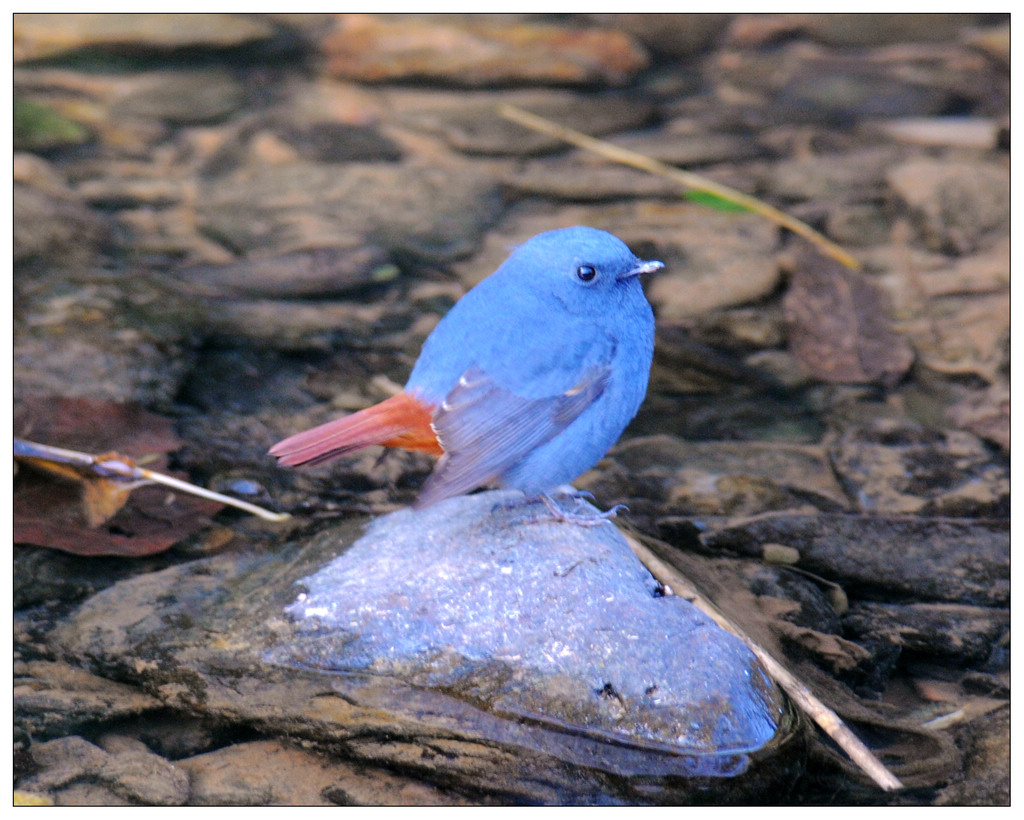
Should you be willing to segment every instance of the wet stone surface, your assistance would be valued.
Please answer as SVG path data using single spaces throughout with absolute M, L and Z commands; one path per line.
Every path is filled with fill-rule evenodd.
M 976 604 L 1005 605 L 1009 600 L 1009 535 L 1006 522 L 900 516 L 833 515 L 796 515 L 766 514 L 713 527 L 701 539 L 705 547 L 712 550 L 733 549 L 748 550 L 764 543 L 786 543 L 801 550 L 802 566 L 828 576 L 840 575 L 850 584 L 862 585 L 900 596 L 913 595 L 926 599 Z
M 725 774 L 741 763 L 730 755 L 755 750 L 773 738 L 783 714 L 783 702 L 747 649 L 683 599 L 665 595 L 611 525 L 584 529 L 540 521 L 516 526 L 516 518 L 544 513 L 520 504 L 514 492 L 460 498 L 416 513 L 407 510 L 376 522 L 353 548 L 326 568 L 298 582 L 307 589 L 287 610 L 297 623 L 294 645 L 272 653 L 273 660 L 330 669 L 369 669 L 463 692 L 498 710 L 584 725 L 597 734 L 609 733 L 640 744 L 645 741 L 705 758 L 692 773 Z M 655 648 L 680 642 L 669 654 Z M 508 677 L 517 683 L 504 693 Z
M 60 653 L 149 691 L 163 706 L 218 722 L 251 723 L 272 734 L 298 735 L 321 749 L 347 748 L 354 757 L 378 764 L 406 765 L 412 749 L 453 744 L 445 762 L 418 767 L 426 778 L 442 773 L 456 790 L 515 799 L 589 803 L 737 799 L 784 773 L 801 741 L 789 707 L 748 649 L 681 598 L 664 594 L 611 525 L 587 528 L 541 519 L 513 493 L 487 493 L 451 500 L 422 512 L 402 511 L 375 521 L 357 543 L 347 548 L 351 526 L 324 531 L 298 552 L 294 548 L 268 558 L 216 557 L 124 581 L 90 599 L 55 636 Z M 516 768 L 499 763 L 510 754 L 521 760 Z M 532 781 L 541 769 L 550 769 L 541 787 Z M 631 777 L 645 780 L 643 793 L 629 785 Z M 396 733 L 407 739 L 396 747 L 386 739 Z M 589 772 L 579 782 L 576 766 Z

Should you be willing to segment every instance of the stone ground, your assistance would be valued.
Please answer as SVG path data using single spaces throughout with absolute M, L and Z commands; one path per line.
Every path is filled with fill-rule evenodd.
M 278 470 L 264 452 L 283 435 L 386 398 L 405 378 L 429 329 L 466 289 L 492 271 L 513 245 L 542 230 L 582 223 L 609 230 L 668 268 L 648 285 L 659 326 L 649 399 L 619 445 L 578 482 L 605 506 L 629 504 L 628 524 L 837 707 L 909 787 L 896 795 L 879 794 L 823 743 L 812 746 L 803 775 L 759 802 L 890 804 L 1007 804 L 1009 797 L 1009 18 L 997 15 L 261 15 L 19 15 L 14 18 L 14 398 L 17 435 L 98 452 L 117 448 L 93 430 L 131 404 L 174 424 L 153 449 L 194 480 L 292 511 L 291 525 L 269 525 L 229 511 L 193 513 L 172 550 L 131 541 L 140 516 L 181 502 L 160 496 L 100 528 L 78 552 L 100 552 L 103 539 L 139 557 L 68 555 L 40 536 L 15 546 L 15 785 L 22 797 L 67 804 L 494 803 L 494 796 L 373 762 L 375 751 L 314 749 L 244 721 L 208 720 L 171 689 L 140 686 L 144 668 L 112 677 L 62 654 L 54 637 L 77 607 L 119 581 L 172 569 L 209 554 L 256 560 L 339 523 L 408 505 L 431 467 L 428 456 L 372 452 L 302 473 Z M 506 102 L 754 195 L 811 224 L 860 260 L 860 270 L 844 268 L 759 216 L 683 197 L 676 183 L 604 161 L 502 119 L 495 108 Z M 15 478 L 15 495 L 44 517 L 26 467 Z

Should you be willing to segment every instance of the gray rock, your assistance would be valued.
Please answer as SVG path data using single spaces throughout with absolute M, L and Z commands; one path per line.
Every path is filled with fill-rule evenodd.
M 826 217 L 826 231 L 831 238 L 843 245 L 866 246 L 881 244 L 888 239 L 892 226 L 887 214 L 875 204 L 856 203 L 849 205 L 838 205 L 834 210 L 830 210 Z
M 80 197 L 91 205 L 107 209 L 121 209 L 145 207 L 160 208 L 179 203 L 186 194 L 179 183 L 164 179 L 149 177 L 136 177 L 113 176 L 99 179 L 88 180 L 77 186 L 76 192 Z
M 817 379 L 831 383 L 896 385 L 905 375 L 915 360 L 915 353 L 909 342 L 893 329 L 889 316 L 891 310 L 886 293 L 868 277 L 812 250 L 808 246 L 800 249 L 794 260 L 792 278 L 782 303 L 788 328 L 789 348 L 804 368 Z
M 940 791 L 935 800 L 935 805 L 954 806 L 1010 806 L 1011 767 L 1010 762 L 1010 709 L 1008 704 L 1002 708 L 968 723 L 957 732 L 959 744 L 965 751 L 963 772 L 958 772 L 954 781 Z
M 589 528 L 554 523 L 512 524 L 516 516 L 537 514 L 522 506 L 488 512 L 493 505 L 515 503 L 517 492 L 460 498 L 417 512 L 401 511 L 376 522 L 359 542 L 325 569 L 299 582 L 308 589 L 287 611 L 298 622 L 292 647 L 272 653 L 276 659 L 328 669 L 357 669 L 412 678 L 436 687 L 456 687 L 507 712 L 542 715 L 631 743 L 653 743 L 711 759 L 727 750 L 756 748 L 772 739 L 781 715 L 777 694 L 746 648 L 682 599 L 659 596 L 658 586 L 611 525 Z M 520 686 L 508 688 L 509 675 L 519 679 Z
M 637 97 L 604 93 L 597 95 L 572 94 L 564 91 L 531 89 L 522 91 L 476 92 L 455 96 L 428 92 L 386 91 L 381 94 L 394 110 L 395 121 L 406 127 L 440 136 L 453 148 L 466 154 L 493 156 L 527 156 L 568 150 L 568 146 L 564 141 L 522 126 L 499 115 L 496 111 L 501 104 L 511 104 L 535 114 L 595 137 L 641 128 L 651 122 L 655 114 L 653 106 Z
M 974 23 L 980 22 L 978 14 L 888 13 L 839 13 L 835 14 L 813 14 L 799 15 L 801 26 L 811 38 L 823 43 L 845 47 L 872 47 L 893 43 L 955 41 L 960 34 Z
M 998 445 L 1004 453 L 1009 453 L 1010 445 L 1010 391 L 1008 381 L 1002 378 L 982 391 L 972 391 L 959 402 L 948 409 L 948 416 L 951 421 L 970 430 L 982 438 Z
M 80 781 L 72 784 L 65 788 L 55 791 L 53 795 L 54 804 L 60 806 L 78 807 L 89 806 L 105 807 L 116 806 L 129 806 L 137 805 L 101 784 L 84 781 Z
M 192 125 L 220 121 L 235 111 L 245 102 L 244 88 L 227 72 L 219 68 L 189 71 L 159 72 L 133 75 L 129 85 L 130 90 L 113 105 L 110 114 L 113 119 L 154 119 L 185 125 Z
M 361 541 L 347 550 L 352 526 L 326 530 L 303 546 L 263 555 L 222 555 L 124 581 L 87 601 L 55 637 L 59 651 L 94 664 L 105 673 L 142 684 L 178 713 L 200 714 L 223 725 L 258 726 L 265 737 L 287 736 L 376 765 L 399 766 L 414 776 L 479 800 L 547 802 L 653 802 L 749 798 L 791 775 L 797 736 L 786 704 L 746 647 L 679 598 L 657 597 L 658 587 L 609 524 L 588 529 L 549 520 L 527 521 L 538 508 L 516 503 L 516 492 L 460 497 L 416 513 L 406 510 L 376 521 Z M 332 800 L 363 801 L 344 783 Z M 214 802 L 227 793 L 217 786 L 203 800 Z M 297 597 L 295 582 L 305 576 L 306 591 Z
M 761 107 L 765 117 L 776 123 L 851 124 L 864 118 L 927 117 L 942 115 L 953 109 L 985 115 L 1006 108 L 1008 95 L 1005 71 L 988 63 L 984 58 L 952 42 L 937 46 L 897 47 L 860 52 L 831 49 L 797 39 L 773 48 L 722 50 L 708 58 L 705 75 L 722 99 Z M 785 33 L 777 28 L 775 35 Z
M 772 165 L 766 180 L 769 192 L 786 200 L 848 199 L 873 200 L 884 192 L 886 171 L 900 162 L 902 156 L 899 150 L 891 147 L 880 147 L 839 154 L 822 154 L 785 159 Z
M 856 640 L 875 640 L 882 638 L 915 654 L 956 660 L 957 664 L 979 664 L 988 658 L 996 642 L 1009 627 L 1009 610 L 953 604 L 892 604 L 856 602 L 843 620 L 846 634 Z
M 370 767 L 300 749 L 279 741 L 256 741 L 228 746 L 178 762 L 179 767 L 189 772 L 191 779 L 190 805 L 282 805 L 301 806 L 341 804 L 414 806 L 467 804 L 459 796 L 378 767 Z
M 14 301 L 18 308 L 14 332 L 14 357 L 19 396 L 38 395 L 102 398 L 148 405 L 171 400 L 178 392 L 179 382 L 191 365 L 191 340 L 205 306 L 174 289 L 169 282 L 139 271 L 88 270 L 68 273 L 57 270 L 19 278 Z
M 395 163 L 361 163 L 331 164 L 294 163 L 283 166 L 267 166 L 201 183 L 197 206 L 200 227 L 244 252 L 283 253 L 331 247 L 347 248 L 369 241 L 394 253 L 433 263 L 450 261 L 473 251 L 484 229 L 500 210 L 497 181 L 487 175 L 466 167 L 444 169 L 416 167 Z
M 285 124 L 280 135 L 282 139 L 294 148 L 302 159 L 316 162 L 355 162 L 396 161 L 401 158 L 401 151 L 394 142 L 374 128 L 340 122 L 321 121 L 307 124 Z
M 892 189 L 908 206 L 930 248 L 956 254 L 966 254 L 986 247 L 1009 231 L 1009 172 L 1004 164 L 986 161 L 954 162 L 944 160 L 916 159 L 889 170 L 887 180 Z
M 925 601 L 940 601 L 986 606 L 1006 606 L 1009 600 L 1009 535 L 1006 521 L 896 516 L 846 515 L 836 514 L 798 515 L 769 513 L 744 520 L 716 524 L 699 538 L 706 549 L 734 551 L 757 558 L 764 543 L 785 543 L 801 552 L 800 568 L 830 578 L 843 578 L 847 589 L 861 588 L 893 594 L 910 595 Z
M 15 60 L 39 59 L 86 48 L 118 51 L 131 50 L 164 52 L 184 48 L 201 48 L 218 49 L 234 47 L 270 38 L 275 30 L 267 22 L 243 15 L 227 14 L 208 14 L 152 13 L 120 14 L 19 14 L 15 21 Z
M 953 92 L 933 83 L 908 81 L 896 75 L 889 66 L 866 64 L 863 60 L 827 56 L 801 63 L 772 102 L 772 112 L 785 119 L 808 122 L 848 122 L 866 118 L 904 116 L 932 116 L 943 113 L 953 100 Z
M 14 722 L 31 736 L 38 738 L 77 734 L 98 723 L 123 718 L 133 718 L 160 707 L 159 700 L 133 687 L 94 675 L 84 670 L 62 662 L 29 661 L 23 678 L 16 679 L 13 692 Z M 33 756 L 41 766 L 57 766 L 57 751 L 64 747 L 47 743 L 33 746 Z M 82 753 L 69 754 L 68 758 L 87 759 Z
M 686 329 L 694 340 L 715 349 L 747 353 L 755 350 L 763 352 L 784 346 L 786 339 L 784 317 L 777 305 L 759 305 L 755 307 L 740 307 L 698 316 L 685 324 Z
M 507 184 L 519 194 L 539 194 L 555 198 L 582 201 L 612 200 L 629 197 L 681 198 L 686 189 L 676 181 L 598 159 L 587 153 L 578 152 L 568 156 L 533 160 L 506 177 Z M 688 119 L 679 119 L 661 128 L 613 137 L 609 141 L 613 144 L 668 164 L 686 168 L 723 162 L 733 162 L 759 156 L 763 151 L 756 141 L 713 131 Z M 553 118 L 580 130 L 571 111 L 560 111 Z
M 900 329 L 912 343 L 921 363 L 928 369 L 966 383 L 975 384 L 978 376 L 987 383 L 1004 381 L 1008 366 L 1008 343 L 1010 323 L 1009 277 L 1010 273 L 1010 235 L 1008 231 L 997 238 L 993 236 L 991 246 L 979 253 L 952 258 L 916 249 L 913 245 L 890 245 L 862 251 L 861 258 L 893 298 L 894 316 L 899 317 Z M 1008 443 L 1008 430 L 1003 430 L 1004 441 Z M 933 417 L 941 418 L 942 411 Z
M 179 714 L 171 715 L 159 712 L 150 712 L 118 724 L 120 731 L 131 732 L 132 737 L 127 739 L 138 743 L 152 752 L 178 764 L 181 758 L 199 754 L 215 747 L 222 740 L 214 723 L 199 715 L 191 719 Z M 100 740 L 109 751 L 108 735 Z
M 165 759 L 142 748 L 122 751 L 110 755 L 103 761 L 96 774 L 100 781 L 114 792 L 129 800 L 145 805 L 171 806 L 184 804 L 189 797 L 189 778 L 186 772 Z
M 78 736 L 72 735 L 42 743 L 34 744 L 31 749 L 32 759 L 43 771 L 22 780 L 19 785 L 25 790 L 50 790 L 64 786 L 78 779 L 93 774 L 102 766 L 109 756 L 104 750 Z
M 595 201 L 618 200 L 629 197 L 678 198 L 682 188 L 674 181 L 646 174 L 623 166 L 593 164 L 561 158 L 533 160 L 505 177 L 505 184 L 515 194 L 521 196 L 539 195 L 553 199 L 576 201 Z
M 881 513 L 914 513 L 966 517 L 998 517 L 1009 513 L 1009 478 L 1006 468 L 994 461 L 983 442 L 968 432 L 929 430 L 915 425 L 880 419 L 848 430 L 831 445 L 830 456 L 837 477 L 862 511 Z
M 877 133 L 895 141 L 926 146 L 937 146 L 991 150 L 997 147 L 1000 127 L 999 122 L 992 117 L 973 117 L 942 116 L 938 117 L 918 118 L 909 117 L 870 124 L 864 129 L 867 133 Z
M 34 262 L 71 267 L 86 264 L 99 255 L 101 247 L 109 238 L 110 228 L 108 221 L 88 208 L 75 196 L 69 192 L 56 193 L 28 185 L 16 184 L 14 188 L 13 211 L 13 258 L 16 263 Z
M 774 256 L 778 240 L 777 228 L 766 220 L 753 214 L 729 214 L 694 205 L 676 205 L 665 208 L 676 213 L 677 222 L 671 230 L 661 225 L 647 233 L 658 245 L 659 256 L 666 264 L 666 270 L 651 279 L 647 292 L 659 318 L 669 322 L 697 316 L 719 309 L 756 302 L 770 295 L 779 284 L 781 274 Z
M 764 442 L 687 442 L 674 436 L 656 435 L 627 440 L 616 446 L 607 458 L 617 467 L 585 474 L 578 484 L 606 502 L 632 503 L 631 499 L 639 495 L 662 502 L 669 512 L 686 515 L 748 515 L 773 509 L 790 509 L 809 502 L 823 510 L 844 510 L 850 505 L 833 474 L 825 451 L 822 447 Z
M 292 351 L 314 350 L 331 351 L 340 339 L 368 342 L 379 339 L 387 308 L 379 303 L 366 303 L 358 301 L 326 301 L 320 302 L 273 299 L 227 300 L 218 312 L 210 315 L 207 328 L 212 338 L 236 344 L 243 339 L 251 348 Z
M 42 770 L 19 780 L 19 788 L 25 791 L 51 793 L 56 805 L 181 805 L 188 798 L 189 786 L 187 774 L 167 761 L 151 753 L 141 744 L 126 738 L 108 750 L 95 745 L 78 736 L 73 735 L 33 745 L 31 752 L 33 760 Z
M 335 28 L 319 46 L 327 61 L 327 71 L 334 76 L 370 82 L 391 81 L 431 81 L 471 87 L 516 84 L 569 84 L 624 85 L 649 62 L 646 51 L 620 30 L 561 26 L 506 19 L 492 20 L 474 15 L 445 17 L 431 16 L 422 19 L 368 15 L 340 15 Z
M 690 118 L 679 118 L 658 129 L 617 137 L 610 140 L 614 144 L 668 164 L 684 168 L 717 163 L 739 162 L 760 156 L 766 152 L 757 141 L 748 137 L 708 130 L 706 126 Z
M 765 45 L 781 37 L 801 34 L 818 42 L 841 47 L 874 47 L 896 43 L 955 41 L 972 23 L 982 23 L 983 14 L 890 13 L 784 13 L 780 14 L 738 14 L 730 27 L 730 40 L 738 46 Z
M 179 271 L 178 276 L 213 294 L 228 296 L 251 296 L 287 299 L 304 298 L 322 299 L 359 290 L 378 283 L 398 273 L 385 252 L 371 245 L 345 248 L 327 248 L 280 256 L 250 258 L 228 264 L 196 266 Z
M 595 13 L 586 15 L 599 24 L 628 32 L 644 45 L 656 53 L 675 58 L 691 58 L 710 48 L 729 23 L 731 15 L 719 13 L 678 13 L 674 14 L 660 13 Z
M 189 773 L 192 785 L 191 805 L 219 805 L 250 806 L 278 803 L 297 805 L 330 805 L 319 794 L 332 780 L 328 767 L 308 753 L 290 749 L 269 741 L 237 744 L 180 761 L 180 767 Z

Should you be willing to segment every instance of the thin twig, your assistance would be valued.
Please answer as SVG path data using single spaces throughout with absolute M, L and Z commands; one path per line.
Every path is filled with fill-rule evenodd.
M 109 456 L 99 457 L 77 451 L 45 445 L 21 439 L 14 439 L 14 456 L 25 458 L 50 460 L 84 469 L 103 477 L 110 477 L 138 482 L 162 484 L 192 495 L 215 501 L 244 510 L 269 521 L 281 522 L 291 519 L 289 513 L 277 513 L 230 496 L 224 495 L 178 479 L 137 466 L 126 459 Z
M 497 109 L 500 115 L 523 126 L 559 139 L 613 161 L 641 169 L 653 174 L 675 180 L 688 189 L 705 192 L 726 200 L 764 217 L 810 241 L 824 253 L 849 268 L 856 270 L 861 268 L 861 263 L 846 251 L 807 224 L 747 194 L 699 175 L 671 166 L 639 153 L 587 135 L 531 113 L 511 104 L 500 104 Z
M 836 713 L 822 702 L 777 660 L 748 636 L 709 601 L 677 570 L 660 559 L 648 548 L 630 535 L 623 533 L 635 554 L 657 580 L 691 602 L 708 615 L 720 626 L 743 640 L 764 666 L 769 674 L 795 703 L 843 749 L 855 764 L 863 770 L 878 786 L 887 791 L 902 789 L 903 785 L 885 766 L 853 733 Z
M 136 468 L 141 477 L 157 483 L 178 489 L 186 493 L 216 501 L 241 509 L 269 521 L 278 522 L 286 521 L 291 518 L 290 514 L 274 512 L 250 503 L 197 486 L 169 476 L 153 472 L 143 468 Z

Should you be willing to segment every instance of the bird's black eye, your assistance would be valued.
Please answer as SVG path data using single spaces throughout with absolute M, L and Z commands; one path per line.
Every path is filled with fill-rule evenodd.
M 593 280 L 597 274 L 596 269 L 590 265 L 582 265 L 577 268 L 576 273 L 578 279 L 584 282 L 589 282 Z

